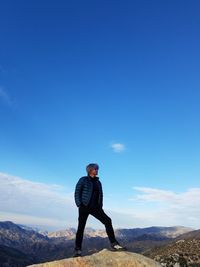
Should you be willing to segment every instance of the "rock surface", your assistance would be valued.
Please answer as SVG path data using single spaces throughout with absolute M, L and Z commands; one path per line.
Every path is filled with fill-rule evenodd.
M 157 262 L 140 254 L 135 253 L 126 251 L 116 252 L 118 251 L 110 251 L 106 249 L 104 249 L 99 252 L 88 256 L 72 258 L 49 262 L 39 264 L 35 264 L 27 266 L 28 267 L 107 267 L 105 266 L 114 267 L 160 267 L 161 265 Z

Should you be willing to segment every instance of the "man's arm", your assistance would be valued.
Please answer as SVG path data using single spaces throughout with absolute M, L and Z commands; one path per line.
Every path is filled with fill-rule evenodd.
M 100 189 L 101 199 L 101 203 L 100 204 L 102 208 L 103 206 L 103 193 L 102 184 L 99 180 L 100 184 Z
M 83 178 L 81 177 L 77 183 L 75 189 L 74 197 L 77 208 L 78 207 L 82 204 L 81 202 L 81 198 L 83 183 Z

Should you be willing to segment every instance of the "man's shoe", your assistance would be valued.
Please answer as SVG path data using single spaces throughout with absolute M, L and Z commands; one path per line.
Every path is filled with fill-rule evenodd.
M 82 256 L 82 252 L 81 249 L 74 249 L 74 252 L 73 257 L 78 257 Z
M 118 243 L 120 242 L 113 242 L 115 243 L 111 243 L 111 249 L 114 251 L 125 251 L 128 249 L 124 246 L 122 246 Z

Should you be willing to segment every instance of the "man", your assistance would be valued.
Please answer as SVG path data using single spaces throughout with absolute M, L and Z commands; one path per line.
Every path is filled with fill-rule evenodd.
M 74 196 L 76 205 L 78 208 L 79 213 L 78 222 L 78 228 L 76 234 L 74 254 L 73 257 L 81 256 L 82 251 L 82 245 L 83 235 L 87 219 L 90 213 L 92 215 L 100 221 L 105 225 L 106 232 L 108 236 L 111 245 L 111 249 L 115 251 L 126 250 L 126 247 L 121 246 L 117 240 L 116 240 L 112 224 L 111 217 L 107 216 L 103 209 L 103 194 L 102 185 L 100 181 L 98 176 L 97 176 L 99 168 L 98 164 L 94 163 L 91 163 L 86 167 L 87 175 L 80 178 L 76 185 Z

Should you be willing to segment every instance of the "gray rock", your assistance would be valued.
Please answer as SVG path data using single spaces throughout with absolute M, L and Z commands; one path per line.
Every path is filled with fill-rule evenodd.
M 49 262 L 38 264 L 30 265 L 27 267 L 107 267 L 105 266 L 114 267 L 160 267 L 161 265 L 157 262 L 151 259 L 140 254 L 135 253 L 126 251 L 109 251 L 108 249 L 104 249 L 99 252 L 88 256 L 72 258 Z

